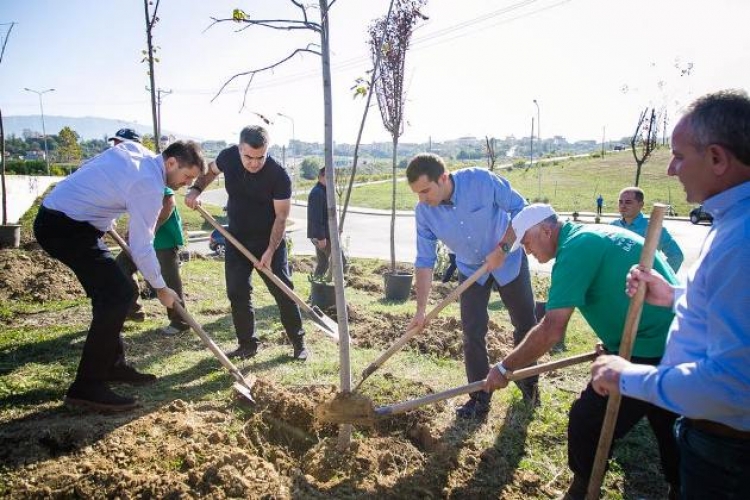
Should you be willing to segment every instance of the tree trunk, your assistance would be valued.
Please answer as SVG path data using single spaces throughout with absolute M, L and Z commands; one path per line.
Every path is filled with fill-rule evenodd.
M 146 23 L 147 44 L 149 71 L 152 114 L 154 137 L 154 144 L 155 150 L 158 154 L 160 151 L 160 142 L 157 112 L 154 66 L 152 32 L 153 24 L 149 14 L 148 4 L 150 0 L 144 0 L 144 4 Z
M 3 120 L 2 116 L 2 112 L 0 109 L 0 135 L 1 151 L 0 162 L 2 162 L 2 166 L 0 169 L 2 196 L 2 208 L 3 212 L 2 221 L 2 225 L 7 225 L 7 204 L 6 183 L 6 179 L 5 175 L 6 171 L 5 148 L 5 140 Z
M 395 246 L 395 227 L 396 205 L 396 195 L 397 155 L 398 135 L 394 134 L 393 139 L 392 168 L 392 197 L 391 212 L 390 235 L 390 246 L 391 268 L 391 274 L 395 274 L 396 267 Z
M 350 363 L 348 319 L 344 288 L 342 255 L 337 221 L 335 188 L 326 190 L 334 283 L 336 294 L 336 306 L 339 330 L 340 391 L 346 393 L 351 392 L 351 370 Z M 335 187 L 335 172 L 333 161 L 332 104 L 330 58 L 329 21 L 328 0 L 319 0 L 321 15 L 321 54 L 324 100 L 325 173 L 327 186 Z M 339 430 L 338 445 L 340 449 L 348 448 L 351 440 L 352 426 L 344 423 Z

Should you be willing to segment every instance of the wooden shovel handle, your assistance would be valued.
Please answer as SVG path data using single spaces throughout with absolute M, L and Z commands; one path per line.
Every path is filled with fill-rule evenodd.
M 362 371 L 362 378 L 355 388 L 355 392 L 365 380 L 386 361 L 405 346 L 411 338 L 423 331 L 427 323 L 435 318 L 446 306 L 455 301 L 458 296 L 481 277 L 488 272 L 487 264 L 483 264 L 480 268 L 458 286 L 426 315 L 424 325 L 407 330 L 407 332 L 399 338 L 385 351 L 375 360 Z
M 391 415 L 406 412 L 422 406 L 434 403 L 462 395 L 483 390 L 484 385 L 486 380 L 481 380 L 469 384 L 419 398 L 389 406 L 379 407 L 374 412 L 379 416 Z M 593 351 L 588 353 L 574 356 L 510 372 L 508 375 L 509 380 L 516 381 L 553 370 L 578 364 L 595 359 L 599 355 L 598 351 Z
M 209 350 L 210 350 L 219 361 L 230 373 L 235 380 L 250 390 L 254 384 L 254 381 L 248 382 L 245 377 L 227 357 L 224 353 L 213 341 L 206 333 L 201 326 L 187 311 L 177 300 L 173 304 L 173 309 L 189 324 Z M 132 259 L 132 253 L 129 246 L 119 234 L 114 229 L 107 232 L 117 242 L 125 253 Z
M 586 500 L 595 500 L 599 498 L 601 487 L 603 480 L 621 400 L 621 395 L 617 393 L 609 396 L 605 415 L 597 448 L 586 496 Z M 635 295 L 631 297 L 618 354 L 629 361 L 639 324 L 646 292 L 646 284 L 640 283 Z M 656 250 L 661 235 L 663 219 L 667 206 L 662 204 L 654 204 L 649 221 L 647 233 L 641 254 L 639 264 L 641 268 L 648 272 L 652 268 Z

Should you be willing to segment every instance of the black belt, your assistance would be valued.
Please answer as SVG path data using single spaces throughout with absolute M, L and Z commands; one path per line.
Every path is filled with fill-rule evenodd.
M 750 440 L 750 431 L 742 431 L 726 425 L 708 420 L 692 419 L 686 419 L 690 426 L 696 429 L 716 436 L 744 440 Z
M 51 209 L 42 205 L 41 204 L 40 209 L 40 210 L 55 216 L 61 216 L 68 217 L 65 213 L 57 210 Z

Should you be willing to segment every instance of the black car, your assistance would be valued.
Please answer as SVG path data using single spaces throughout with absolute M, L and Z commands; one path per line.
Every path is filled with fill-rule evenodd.
M 218 229 L 214 229 L 210 235 L 209 240 L 209 248 L 217 254 L 218 256 L 223 257 L 225 256 L 226 245 L 226 241 L 224 236 Z M 223 225 L 224 229 L 228 227 L 227 225 Z
M 713 216 L 709 213 L 704 210 L 702 205 L 701 205 L 691 210 L 689 215 L 690 221 L 694 224 L 698 224 L 703 221 L 707 222 L 712 225 L 713 220 Z

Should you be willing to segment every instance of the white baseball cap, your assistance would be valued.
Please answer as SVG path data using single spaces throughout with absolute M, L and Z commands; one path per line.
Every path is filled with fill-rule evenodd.
M 521 246 L 521 241 L 527 230 L 548 218 L 557 214 L 549 204 L 536 203 L 527 206 L 518 213 L 512 220 L 512 226 L 516 236 L 516 239 L 511 249 L 511 253 Z

